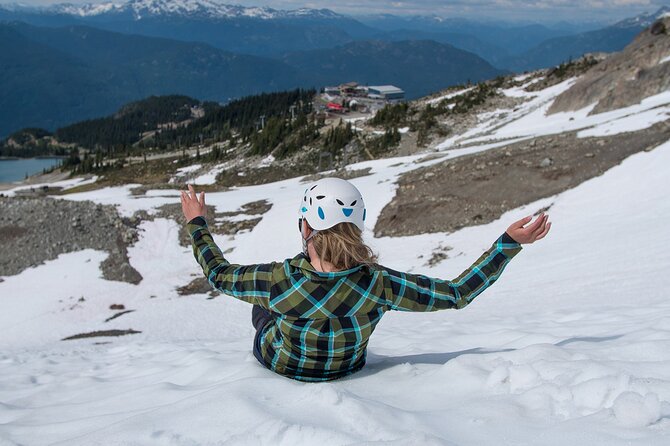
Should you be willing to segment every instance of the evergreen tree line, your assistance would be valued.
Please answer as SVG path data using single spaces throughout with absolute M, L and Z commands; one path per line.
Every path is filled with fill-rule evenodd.
M 58 129 L 54 134 L 60 142 L 73 143 L 88 149 L 101 148 L 112 151 L 119 146 L 126 146 L 131 145 L 139 141 L 143 133 L 156 129 L 159 124 L 181 122 L 191 117 L 191 107 L 198 106 L 200 102 L 186 96 L 173 95 L 160 97 L 152 96 L 144 100 L 131 103 L 123 107 L 113 116 L 88 120 L 77 123 Z
M 371 154 L 376 156 L 384 153 L 398 145 L 401 140 L 401 135 L 397 128 L 398 127 L 388 127 L 383 134 L 378 137 L 368 140 L 366 147 Z
M 323 125 L 323 121 L 318 119 L 314 114 L 307 115 L 301 111 L 294 119 L 291 115 L 286 117 L 279 115 L 270 117 L 264 127 L 260 131 L 256 131 L 250 136 L 251 148 L 249 155 L 264 155 L 272 153 L 279 157 L 285 157 L 291 155 L 305 146 L 317 140 L 320 135 L 319 128 Z
M 202 142 L 207 144 L 230 140 L 234 144 L 239 137 L 243 143 L 250 142 L 255 145 L 253 152 L 260 154 L 268 151 L 267 146 L 276 147 L 277 132 L 285 134 L 286 128 L 279 130 L 279 122 L 311 112 L 313 98 L 316 93 L 314 89 L 296 89 L 294 90 L 260 94 L 241 98 L 233 101 L 223 106 L 213 103 L 203 103 L 205 116 L 193 122 L 186 127 L 164 129 L 155 135 L 153 139 L 140 144 L 158 148 L 162 150 L 169 146 L 193 145 Z M 268 131 L 261 139 L 265 138 L 265 141 L 256 141 L 256 133 L 260 130 L 264 131 L 269 127 Z
M 373 118 L 369 120 L 369 124 L 376 126 L 382 126 L 386 128 L 397 127 L 405 124 L 408 120 L 408 114 L 410 111 L 410 107 L 408 103 L 400 103 L 396 104 L 388 104 L 378 111 Z
M 102 151 L 108 155 L 113 155 L 141 152 L 155 148 L 163 150 L 204 142 L 216 142 L 229 140 L 235 135 L 248 143 L 258 130 L 269 125 L 276 130 L 281 119 L 293 118 L 311 113 L 313 96 L 317 93 L 314 89 L 296 89 L 288 91 L 267 93 L 244 97 L 223 105 L 212 102 L 202 102 L 185 96 L 174 95 L 158 97 L 154 96 L 124 106 L 113 116 L 87 120 L 58 129 L 54 134 L 57 140 L 64 143 L 73 143 L 90 150 Z M 200 106 L 205 115 L 185 125 L 177 125 L 192 118 L 191 107 Z M 34 129 L 34 133 L 49 133 L 40 129 Z M 8 150 L 5 143 L 1 150 Z
M 355 134 L 353 130 L 351 122 L 347 122 L 346 126 L 341 124 L 328 130 L 324 140 L 324 149 L 332 153 L 336 153 L 341 150 L 354 138 Z
M 287 156 L 319 138 L 319 129 L 323 124 L 323 119 L 315 117 L 312 112 L 312 100 L 317 91 L 296 89 L 291 91 L 263 94 L 241 98 L 223 106 L 211 102 L 202 104 L 204 116 L 194 120 L 187 126 L 178 126 L 174 124 L 191 116 L 191 107 L 200 104 L 185 97 L 172 96 L 161 98 L 154 97 L 125 107 L 112 117 L 82 122 L 67 128 L 71 135 L 78 135 L 80 144 L 90 152 L 81 157 L 78 150 L 73 150 L 63 166 L 77 173 L 84 173 L 122 167 L 124 162 L 121 158 L 114 163 L 109 160 L 114 157 L 145 154 L 151 149 L 162 150 L 184 148 L 202 143 L 209 145 L 218 142 L 229 141 L 231 145 L 237 145 L 238 141 L 251 144 L 250 154 L 264 155 L 275 151 L 279 157 Z M 153 126 L 164 124 L 162 129 L 138 141 L 141 132 L 137 129 L 148 127 L 149 119 Z M 225 151 L 216 146 L 205 157 L 210 161 L 218 161 L 224 157 Z M 166 119 L 173 119 L 173 125 L 164 125 Z M 149 103 L 145 113 L 142 107 L 143 103 Z M 161 106 L 166 107 L 159 114 L 157 109 Z
M 0 147 L 0 156 L 7 157 L 23 157 L 27 158 L 32 157 L 49 155 L 64 156 L 68 153 L 66 149 L 53 145 L 47 138 L 52 134 L 44 129 L 36 128 L 25 128 L 10 135 Z M 10 140 L 15 144 L 8 144 Z
M 58 146 L 54 146 L 41 139 L 35 144 L 30 144 L 26 145 L 21 148 L 17 148 L 7 145 L 0 145 L 0 157 L 32 158 L 42 156 L 67 156 L 69 152 L 68 149 Z
M 272 117 L 287 117 L 292 115 L 296 116 L 301 113 L 306 114 L 311 112 L 312 100 L 317 91 L 313 89 L 295 89 L 295 90 L 267 93 L 245 97 L 234 101 L 207 114 L 192 127 L 196 131 L 224 126 L 235 129 L 239 132 L 242 138 L 247 138 L 263 125 L 261 117 L 265 117 L 266 122 Z

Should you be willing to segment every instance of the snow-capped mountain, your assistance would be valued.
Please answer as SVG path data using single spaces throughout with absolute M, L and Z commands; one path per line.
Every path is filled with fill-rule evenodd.
M 644 13 L 639 15 L 635 17 L 629 18 L 616 23 L 614 26 L 624 28 L 632 27 L 639 28 L 645 28 L 649 26 L 654 22 L 659 19 L 669 14 L 670 14 L 670 6 L 664 6 L 654 13 Z
M 39 7 L 32 7 L 18 4 L 0 5 L 0 21 L 21 22 L 38 26 L 57 27 L 83 25 L 120 33 L 166 38 L 190 42 L 203 42 L 227 51 L 262 56 L 274 56 L 286 52 L 331 47 L 345 44 L 353 40 L 369 38 L 377 31 L 351 18 L 326 9 L 306 9 L 280 10 L 264 6 L 252 7 L 222 3 L 227 0 L 112 0 L 97 4 L 92 3 L 82 4 L 64 3 Z
M 254 7 L 226 4 L 210 0 L 130 0 L 126 2 L 106 2 L 98 4 L 91 3 L 81 4 L 64 3 L 38 8 L 30 8 L 17 5 L 10 5 L 2 6 L 8 9 L 33 10 L 49 14 L 62 14 L 83 17 L 89 17 L 130 13 L 138 20 L 148 17 L 157 16 L 178 16 L 190 18 L 230 19 L 239 18 L 273 19 L 296 18 L 336 18 L 343 17 L 327 9 L 318 9 L 302 8 L 294 10 L 279 10 L 264 6 Z

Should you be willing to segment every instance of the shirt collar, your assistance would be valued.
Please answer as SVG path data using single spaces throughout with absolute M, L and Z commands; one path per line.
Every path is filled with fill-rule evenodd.
M 314 267 L 309 261 L 307 257 L 304 253 L 300 253 L 290 260 L 290 265 L 317 276 L 317 277 L 325 279 L 330 279 L 343 277 L 348 275 L 361 269 L 364 265 L 362 264 L 350 269 L 334 272 L 325 272 L 317 271 Z

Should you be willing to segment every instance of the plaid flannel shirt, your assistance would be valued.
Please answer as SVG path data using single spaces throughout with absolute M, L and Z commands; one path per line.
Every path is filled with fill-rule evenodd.
M 303 381 L 323 381 L 340 378 L 361 369 L 365 363 L 367 345 L 371 334 L 386 311 L 392 310 L 411 311 L 433 311 L 452 308 L 459 309 L 465 307 L 481 292 L 496 281 L 511 258 L 521 250 L 521 246 L 506 233 L 500 236 L 488 250 L 464 272 L 452 282 L 393 270 L 380 265 L 361 265 L 345 271 L 327 273 L 316 271 L 303 253 L 281 262 L 243 266 L 228 263 L 215 243 L 203 217 L 197 217 L 189 222 L 188 228 L 192 241 L 194 255 L 211 285 L 217 290 L 241 300 L 261 306 L 273 315 L 273 319 L 262 329 L 260 350 L 266 367 L 284 376 Z

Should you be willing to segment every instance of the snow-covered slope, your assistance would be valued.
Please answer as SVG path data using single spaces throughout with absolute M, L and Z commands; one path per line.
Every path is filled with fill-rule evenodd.
M 585 445 L 667 445 L 670 440 L 670 298 L 667 285 L 670 203 L 666 166 L 670 161 L 670 142 L 654 150 L 634 155 L 605 174 L 561 194 L 507 213 L 499 221 L 446 234 L 370 240 L 387 266 L 449 278 L 455 277 L 513 221 L 549 204 L 554 228 L 545 240 L 524 248 L 497 283 L 464 310 L 425 314 L 391 313 L 382 320 L 370 343 L 368 364 L 363 371 L 339 382 L 306 385 L 276 375 L 262 368 L 251 355 L 250 306 L 225 296 L 209 301 L 206 295 L 179 297 L 175 290 L 200 273 L 188 249 L 177 245 L 177 223 L 163 219 L 143 223 L 141 240 L 130 250 L 131 263 L 145 278 L 138 286 L 101 280 L 99 265 L 107 254 L 89 250 L 72 253 L 0 281 L 0 444 L 126 445 L 137 444 L 295 444 L 498 445 L 502 444 Z M 251 201 L 267 197 L 274 205 L 253 231 L 234 238 L 216 237 L 232 261 L 244 263 L 286 258 L 298 252 L 299 240 L 294 221 L 302 185 L 297 179 L 207 195 L 209 203 L 220 211 L 234 210 Z M 367 198 L 370 228 L 394 192 L 397 175 L 416 166 L 419 156 L 370 162 L 355 167 L 372 167 L 372 175 L 353 180 Z M 125 187 L 71 197 L 118 203 L 125 213 L 179 200 L 174 192 L 160 191 L 134 198 Z M 122 337 L 59 341 L 65 336 L 102 329 L 136 329 L 143 333 Z M 451 247 L 450 258 L 432 268 L 424 265 L 427 255 L 438 245 Z M 135 311 L 104 323 L 114 303 Z
M 667 91 L 644 99 L 638 104 L 604 113 L 590 114 L 596 103 L 574 112 L 562 112 L 547 116 L 547 112 L 557 96 L 569 89 L 576 81 L 572 78 L 551 87 L 535 92 L 526 92 L 526 87 L 538 80 L 532 80 L 521 86 L 500 91 L 506 96 L 523 100 L 522 104 L 509 109 L 501 109 L 478 115 L 478 124 L 461 134 L 455 135 L 436 145 L 437 150 L 448 150 L 456 147 L 477 145 L 487 141 L 498 140 L 525 139 L 574 131 L 578 131 L 578 137 L 611 136 L 619 133 L 643 130 L 670 118 L 670 92 Z
M 370 340 L 367 367 L 351 377 L 331 383 L 304 384 L 278 376 L 260 366 L 251 354 L 250 306 L 226 296 L 210 299 L 207 294 L 180 296 L 176 290 L 202 274 L 189 249 L 178 245 L 178 222 L 162 218 L 142 222 L 139 241 L 128 250 L 131 264 L 144 278 L 138 285 L 102 280 L 100 265 L 108 253 L 90 250 L 70 253 L 14 276 L 0 278 L 0 445 L 268 444 L 389 445 L 670 445 L 670 291 L 667 284 L 670 206 L 667 168 L 670 161 L 670 142 L 629 157 L 622 164 L 573 189 L 511 211 L 494 222 L 453 232 L 394 238 L 373 238 L 372 230 L 383 208 L 394 198 L 398 177 L 413 169 L 532 138 L 574 130 L 582 138 L 644 129 L 670 118 L 670 93 L 658 94 L 630 107 L 590 116 L 593 107 L 546 116 L 554 98 L 574 85 L 574 78 L 535 93 L 524 89 L 538 79 L 516 78 L 523 85 L 501 91 L 506 97 L 524 101 L 509 108 L 479 114 L 477 125 L 434 146 L 438 153 L 369 161 L 350 166 L 352 170 L 370 169 L 369 175 L 352 179 L 366 198 L 368 212 L 366 237 L 387 267 L 453 279 L 485 250 L 511 222 L 549 206 L 553 228 L 547 238 L 522 250 L 495 285 L 464 310 L 424 314 L 388 313 Z M 219 212 L 237 212 L 247 203 L 265 199 L 272 205 L 252 231 L 215 237 L 233 263 L 256 263 L 293 257 L 301 247 L 294 220 L 305 182 L 295 179 L 207 194 L 207 202 Z M 161 205 L 179 202 L 178 191 L 162 189 L 136 195 L 131 184 L 58 197 L 116 205 L 124 217 L 141 210 L 153 214 Z M 176 174 L 208 185 L 225 165 L 183 168 Z M 86 332 L 133 329 L 139 334 L 60 341 L 67 337 Z M 450 257 L 430 267 L 427 260 L 441 246 Z M 426 100 L 432 104 L 468 93 L 464 90 Z M 67 180 L 58 185 L 67 188 L 96 181 Z M 115 318 L 111 305 L 123 305 L 129 312 Z M 3 193 L 14 196 L 20 187 Z

